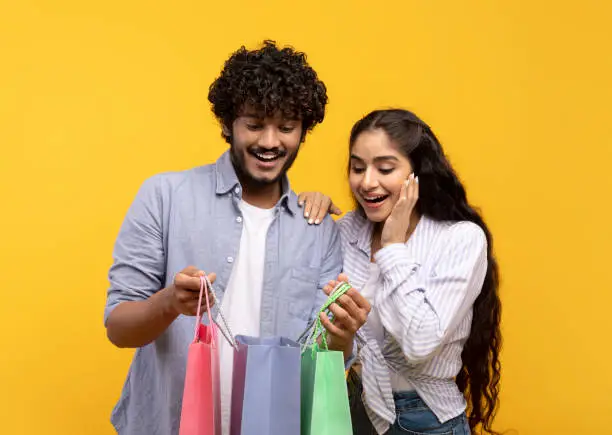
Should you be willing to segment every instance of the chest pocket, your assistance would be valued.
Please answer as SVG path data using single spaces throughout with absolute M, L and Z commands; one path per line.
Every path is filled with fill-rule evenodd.
M 288 303 L 288 310 L 290 315 L 306 321 L 309 320 L 314 310 L 318 308 L 314 306 L 317 293 L 323 291 L 318 289 L 318 283 L 320 272 L 318 268 L 308 267 L 296 267 L 291 269 L 288 278 L 288 285 L 285 293 Z

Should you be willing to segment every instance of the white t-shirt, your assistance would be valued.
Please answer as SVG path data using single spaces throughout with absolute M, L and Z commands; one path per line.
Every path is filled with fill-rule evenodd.
M 367 330 L 377 341 L 381 349 L 383 345 L 385 337 L 385 331 L 377 308 L 375 304 L 377 289 L 381 289 L 383 285 L 382 277 L 380 274 L 380 269 L 376 263 L 370 263 L 370 270 L 369 277 L 361 292 L 364 297 L 371 303 L 371 310 L 368 316 L 367 323 Z M 390 370 L 392 390 L 397 392 L 402 391 L 411 391 L 415 389 L 404 377 Z
M 266 240 L 268 229 L 274 218 L 274 209 L 260 209 L 241 200 L 240 205 L 243 226 L 238 255 L 234 262 L 232 272 L 221 305 L 221 309 L 234 335 L 260 336 L 260 314 L 263 280 Z M 223 336 L 219 333 L 220 373 L 222 424 L 222 435 L 229 435 L 233 362 L 233 350 Z

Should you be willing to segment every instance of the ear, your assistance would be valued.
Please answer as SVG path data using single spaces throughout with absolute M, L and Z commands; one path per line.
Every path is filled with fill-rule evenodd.
M 224 124 L 222 124 L 222 132 L 225 137 L 230 137 L 231 135 L 231 129 Z

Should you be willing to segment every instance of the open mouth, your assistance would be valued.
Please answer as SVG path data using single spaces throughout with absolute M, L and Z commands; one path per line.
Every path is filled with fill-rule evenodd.
M 389 197 L 389 195 L 381 195 L 377 196 L 363 197 L 364 201 L 369 204 L 376 204 L 380 203 Z
M 264 163 L 270 163 L 275 161 L 283 157 L 285 153 L 278 151 L 265 151 L 258 149 L 249 150 L 249 154 L 250 154 L 258 160 Z

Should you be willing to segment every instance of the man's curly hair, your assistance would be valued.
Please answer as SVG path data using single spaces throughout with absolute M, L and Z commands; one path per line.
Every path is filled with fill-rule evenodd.
M 279 49 L 274 41 L 266 40 L 260 49 L 249 51 L 243 46 L 231 55 L 225 64 L 220 76 L 211 84 L 208 97 L 215 115 L 222 124 L 231 129 L 233 122 L 246 107 L 250 108 L 262 116 L 273 116 L 280 112 L 286 119 L 301 119 L 303 128 L 303 136 L 324 119 L 325 109 L 328 99 L 324 83 L 318 79 L 316 72 L 308 65 L 305 54 L 288 47 Z M 229 143 L 231 138 L 224 137 Z

